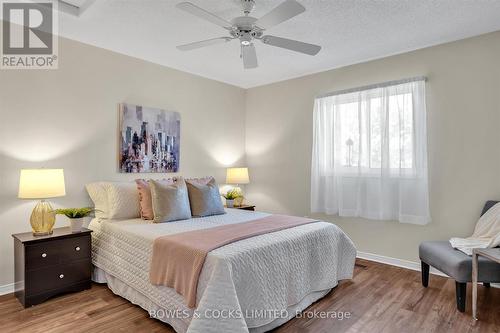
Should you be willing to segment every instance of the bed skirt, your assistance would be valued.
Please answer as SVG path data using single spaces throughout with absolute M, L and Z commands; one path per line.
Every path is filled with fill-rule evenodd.
M 132 303 L 139 306 L 150 313 L 162 313 L 162 308 L 156 304 L 142 293 L 131 287 L 118 278 L 95 266 L 93 268 L 92 280 L 97 283 L 106 284 L 113 293 L 126 299 Z M 250 328 L 248 332 L 255 333 L 267 332 L 285 323 L 293 318 L 293 314 L 302 311 L 316 301 L 328 294 L 332 289 L 326 290 L 313 292 L 306 296 L 297 304 L 290 306 L 285 310 L 291 315 L 285 318 L 279 318 L 265 325 L 258 327 Z M 170 325 L 178 333 L 184 333 L 188 332 L 188 327 L 184 321 L 174 317 L 168 317 L 164 316 L 157 319 Z

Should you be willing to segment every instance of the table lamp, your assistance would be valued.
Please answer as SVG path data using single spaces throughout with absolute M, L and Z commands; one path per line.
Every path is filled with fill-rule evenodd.
M 227 168 L 226 177 L 226 184 L 236 185 L 235 186 L 235 188 L 239 189 L 240 193 L 242 189 L 238 186 L 244 184 L 249 184 L 249 177 L 248 168 L 244 167 L 240 168 Z M 241 198 L 241 199 L 237 205 L 241 205 L 243 198 Z
M 52 230 L 55 222 L 55 213 L 49 202 L 43 199 L 65 196 L 65 190 L 64 173 L 63 169 L 22 169 L 20 175 L 18 198 L 25 199 L 41 199 L 41 201 L 36 205 L 31 214 L 30 221 L 33 231 L 33 236 L 43 236 L 52 234 Z

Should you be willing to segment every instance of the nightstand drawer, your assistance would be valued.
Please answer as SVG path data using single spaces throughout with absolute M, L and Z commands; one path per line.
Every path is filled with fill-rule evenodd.
M 59 264 L 60 260 L 59 255 L 60 251 L 58 246 L 53 246 L 53 243 L 59 243 L 63 241 L 53 241 L 52 243 L 44 242 L 39 244 L 26 246 L 25 250 L 26 264 L 26 270 L 31 270 L 49 266 Z
M 90 235 L 83 235 L 85 236 L 58 240 L 54 240 L 49 242 L 42 242 L 37 244 L 26 246 L 26 270 L 32 270 L 67 262 L 90 258 Z
M 39 269 L 31 272 L 29 278 L 28 276 L 25 282 L 25 287 L 28 294 L 33 295 L 61 288 L 62 287 L 75 284 L 79 282 L 89 280 L 91 276 L 91 260 L 82 260 L 82 261 L 66 264 L 57 265 Z

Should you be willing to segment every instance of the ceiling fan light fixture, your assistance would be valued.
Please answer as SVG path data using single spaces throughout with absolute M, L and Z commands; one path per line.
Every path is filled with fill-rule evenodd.
M 240 42 L 242 46 L 246 46 L 250 45 L 252 41 L 252 37 L 250 33 L 245 32 L 240 38 Z

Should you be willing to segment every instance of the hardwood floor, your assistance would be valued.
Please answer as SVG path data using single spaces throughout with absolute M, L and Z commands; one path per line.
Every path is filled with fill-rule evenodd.
M 420 273 L 404 269 L 358 259 L 353 280 L 341 282 L 339 286 L 324 298 L 312 305 L 307 310 L 310 314 L 314 311 L 335 311 L 350 312 L 351 316 L 342 320 L 334 319 L 296 318 L 273 331 L 283 333 L 324 332 L 460 332 L 500 332 L 500 289 L 479 287 L 479 321 L 474 321 L 471 317 L 471 289 L 469 284 L 466 314 L 456 311 L 454 281 L 432 275 L 428 288 L 422 288 L 420 281 Z M 148 318 L 147 312 L 114 294 L 104 286 L 95 284 L 90 290 L 78 293 L 65 295 L 28 309 L 24 309 L 13 295 L 0 296 L 0 332 L 6 332 L 157 332 L 174 332 L 172 328 L 156 320 Z

